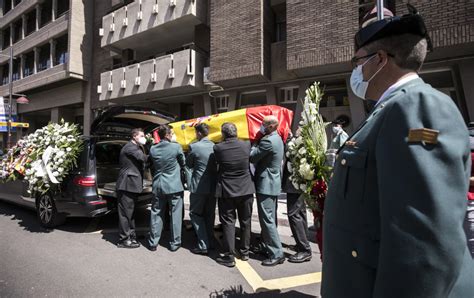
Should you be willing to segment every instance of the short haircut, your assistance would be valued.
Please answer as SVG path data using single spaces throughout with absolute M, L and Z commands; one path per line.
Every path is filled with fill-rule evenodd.
M 278 118 L 276 116 L 272 115 L 269 115 L 264 117 L 263 122 L 264 123 L 267 125 L 278 125 L 279 123 Z
M 364 48 L 369 54 L 381 50 L 382 50 L 395 56 L 393 58 L 396 65 L 401 68 L 413 71 L 419 71 L 421 68 L 427 54 L 427 40 L 420 36 L 408 33 L 400 35 L 391 36 L 380 39 L 368 44 Z
M 223 124 L 221 128 L 222 134 L 224 139 L 230 138 L 237 137 L 237 128 L 235 124 L 233 123 L 227 122 Z
M 141 128 L 134 128 L 136 129 L 132 129 L 131 133 L 131 137 L 133 138 L 140 134 L 140 133 L 144 133 L 143 129 Z
M 160 138 L 160 139 L 164 139 L 166 136 L 167 135 L 171 133 L 171 127 L 169 125 L 163 124 L 165 125 L 160 125 L 158 129 L 158 134 Z
M 199 124 L 195 126 L 196 133 L 197 132 L 198 132 L 204 137 L 208 136 L 209 132 L 209 126 L 205 123 L 199 123 Z

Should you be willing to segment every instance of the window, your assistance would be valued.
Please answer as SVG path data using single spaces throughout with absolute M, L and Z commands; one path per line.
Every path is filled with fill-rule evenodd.
M 41 6 L 41 19 L 40 27 L 42 27 L 52 21 L 52 0 L 46 0 Z
M 26 77 L 31 75 L 34 74 L 34 52 L 32 51 L 24 55 L 24 62 L 23 77 Z
M 4 85 L 8 84 L 9 82 L 9 64 L 5 64 L 1 66 L 1 84 Z
M 267 101 L 266 98 L 266 91 L 264 90 L 258 90 L 260 91 L 255 91 L 245 92 L 241 93 L 240 98 L 240 108 L 245 108 L 258 106 L 265 105 Z
M 26 14 L 26 25 L 25 36 L 27 36 L 36 31 L 36 10 L 33 10 Z
M 217 113 L 227 112 L 228 111 L 229 101 L 229 95 L 220 95 L 222 96 L 215 97 L 215 99 L 216 109 Z
M 13 60 L 13 66 L 12 77 L 12 81 L 15 81 L 21 79 L 20 73 L 21 63 L 21 59 L 19 57 L 15 57 L 17 58 Z
M 65 35 L 55 40 L 55 45 L 56 43 L 55 50 L 55 56 L 54 65 L 57 65 L 66 63 L 68 59 L 68 35 Z
M 10 35 L 11 31 L 9 26 L 3 30 L 2 39 L 2 49 L 5 49 L 9 47 L 10 45 Z
M 57 18 L 61 16 L 67 12 L 68 10 L 69 12 L 69 0 L 57 0 L 57 7 L 56 16 Z
M 282 4 L 275 6 L 272 8 L 273 12 L 274 24 L 274 35 L 272 39 L 274 43 L 275 42 L 285 41 L 287 39 L 286 22 L 286 5 L 287 4 L 283 3 Z
M 323 98 L 321 102 L 320 107 L 334 107 L 345 106 L 349 106 L 349 101 L 348 97 L 347 90 L 343 89 L 337 89 L 333 90 L 328 90 L 324 91 L 324 93 Z
M 39 57 L 37 67 L 38 72 L 44 70 L 45 70 L 51 66 L 50 55 L 50 44 L 48 43 L 38 48 L 39 53 Z
M 15 7 L 19 4 L 20 4 L 22 0 L 15 0 L 13 1 L 14 3 L 14 7 Z
M 20 19 L 13 23 L 13 43 L 15 43 L 22 39 L 22 20 L 20 17 Z
M 292 86 L 288 87 L 284 87 L 279 89 L 279 95 L 278 93 L 279 98 L 279 102 L 282 104 L 290 104 L 295 103 L 297 102 L 298 94 L 299 89 L 298 86 Z
M 12 8 L 11 3 L 12 5 L 11 1 L 7 0 L 4 0 L 3 3 L 3 14 L 5 14 L 9 12 Z

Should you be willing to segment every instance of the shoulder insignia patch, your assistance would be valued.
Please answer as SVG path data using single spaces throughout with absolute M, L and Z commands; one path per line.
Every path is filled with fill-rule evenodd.
M 438 139 L 439 131 L 437 130 L 429 129 L 425 128 L 422 128 L 418 129 L 410 129 L 409 131 L 408 138 L 408 142 L 412 143 L 415 142 L 420 142 L 428 144 L 436 144 L 438 143 Z

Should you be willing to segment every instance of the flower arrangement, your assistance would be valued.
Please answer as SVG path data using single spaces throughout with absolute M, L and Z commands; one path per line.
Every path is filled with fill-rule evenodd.
M 314 211 L 322 212 L 322 205 L 326 194 L 327 184 L 331 169 L 326 163 L 327 140 L 326 131 L 326 126 L 329 124 L 324 122 L 322 116 L 319 112 L 319 108 L 323 93 L 318 82 L 316 82 L 306 90 L 306 95 L 304 99 L 302 116 L 297 134 L 288 144 L 288 150 L 286 154 L 288 159 L 288 169 L 290 173 L 290 178 L 294 187 L 302 192 L 305 198 L 308 207 Z
M 71 170 L 77 165 L 77 160 L 83 148 L 83 143 L 77 125 L 68 123 L 61 119 L 61 123 L 51 123 L 18 141 L 16 145 L 9 150 L 0 163 L 0 179 L 4 182 L 25 178 L 29 186 L 28 192 L 32 194 L 38 193 L 43 194 L 47 192 L 58 192 L 60 184 Z

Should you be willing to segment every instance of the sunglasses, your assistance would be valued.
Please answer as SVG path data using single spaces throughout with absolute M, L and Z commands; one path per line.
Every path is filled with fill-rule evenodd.
M 374 56 L 378 53 L 376 52 L 363 56 L 359 57 L 355 56 L 351 58 L 351 60 L 352 68 L 356 68 L 358 65 L 360 60 L 373 57 Z M 389 53 L 387 53 L 388 56 L 394 58 L 392 57 L 396 57 L 393 54 Z

